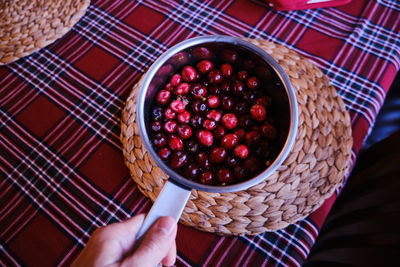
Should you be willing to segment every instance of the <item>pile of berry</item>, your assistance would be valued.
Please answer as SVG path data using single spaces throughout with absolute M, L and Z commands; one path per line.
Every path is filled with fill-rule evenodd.
M 235 70 L 232 64 L 224 62 L 217 65 L 210 59 L 203 59 L 192 66 L 188 65 L 184 66 L 179 73 L 174 74 L 163 88 L 157 93 L 152 112 L 152 117 L 150 127 L 152 142 L 159 156 L 163 160 L 172 168 L 187 178 L 204 184 L 223 185 L 241 182 L 264 170 L 268 164 L 271 148 L 277 136 L 277 132 L 270 113 L 271 99 L 264 91 L 259 79 L 248 70 L 242 69 Z

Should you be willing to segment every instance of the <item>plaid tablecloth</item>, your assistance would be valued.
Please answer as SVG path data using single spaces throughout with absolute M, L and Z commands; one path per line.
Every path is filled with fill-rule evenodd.
M 36 53 L 0 69 L 0 168 L 1 172 L 0 191 L 0 265 L 19 265 L 40 266 L 67 265 L 76 257 L 93 231 L 100 226 L 125 219 L 135 214 L 148 211 L 152 203 L 140 193 L 124 165 L 119 138 L 121 109 L 133 85 L 162 52 L 180 41 L 199 35 L 220 34 L 263 39 L 283 44 L 310 59 L 322 69 L 337 89 L 351 115 L 354 141 L 353 162 L 374 121 L 400 65 L 400 3 L 395 0 L 353 0 L 351 4 L 337 8 L 284 12 L 273 11 L 263 1 L 151 1 L 105 0 L 92 2 L 82 20 L 61 39 Z M 252 236 L 236 237 L 222 237 L 202 232 L 180 225 L 177 238 L 177 266 L 300 266 L 307 256 L 318 235 L 319 230 L 334 200 L 334 195 L 318 210 L 306 219 L 279 231 Z

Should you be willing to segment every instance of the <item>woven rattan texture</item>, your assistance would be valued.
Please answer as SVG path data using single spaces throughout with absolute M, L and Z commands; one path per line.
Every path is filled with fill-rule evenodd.
M 90 0 L 62 0 L 64 1 L 51 0 L 47 1 L 43 0 L 0 0 L 0 65 L 4 65 L 12 62 L 22 57 L 27 56 L 52 43 L 56 40 L 61 37 L 73 27 L 85 13 L 87 8 L 90 4 Z
M 190 198 L 181 217 L 180 222 L 201 230 L 226 235 L 253 235 L 268 231 L 272 231 L 283 228 L 304 218 L 319 207 L 334 191 L 342 182 L 345 175 L 349 169 L 352 143 L 350 119 L 343 102 L 325 75 L 313 64 L 305 58 L 283 46 L 269 42 L 258 40 L 248 40 L 262 48 L 274 57 L 288 75 L 296 91 L 299 110 L 299 127 L 294 146 L 286 161 L 267 180 L 245 191 L 230 193 L 210 193 L 193 190 Z M 136 112 L 136 95 L 140 84 L 140 80 L 135 86 L 127 100 L 122 116 L 121 127 L 121 137 L 125 162 L 130 171 L 132 177 L 143 194 L 154 201 L 159 193 L 165 181 L 168 177 L 152 160 L 142 144 L 135 120 Z

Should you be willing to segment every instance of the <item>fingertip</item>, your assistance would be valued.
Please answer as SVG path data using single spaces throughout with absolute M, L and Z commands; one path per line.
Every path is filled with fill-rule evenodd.
M 159 230 L 160 231 L 164 234 L 168 236 L 172 234 L 177 226 L 176 226 L 177 224 L 175 219 L 169 216 L 163 216 L 165 217 L 161 217 L 157 222 L 155 226 L 155 230 Z

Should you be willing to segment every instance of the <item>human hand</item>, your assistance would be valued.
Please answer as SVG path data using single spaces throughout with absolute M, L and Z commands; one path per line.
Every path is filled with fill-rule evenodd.
M 177 228 L 175 220 L 171 217 L 162 217 L 152 226 L 144 236 L 142 241 L 138 248 L 132 253 L 136 235 L 144 221 L 144 214 L 140 214 L 129 219 L 123 222 L 115 223 L 95 230 L 85 247 L 72 265 L 77 267 L 82 266 L 149 266 L 153 267 L 161 262 L 163 265 L 170 266 L 174 264 L 176 257 L 176 249 L 175 240 Z

